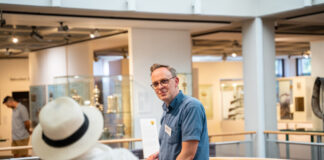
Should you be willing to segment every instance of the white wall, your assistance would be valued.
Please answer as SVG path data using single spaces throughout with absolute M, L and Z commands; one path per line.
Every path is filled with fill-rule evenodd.
M 150 86 L 151 82 L 150 71 L 150 66 L 155 63 L 165 64 L 173 66 L 177 71 L 179 73 L 191 73 L 191 39 L 189 31 L 176 30 L 148 29 L 132 28 L 129 32 L 129 59 L 130 75 L 133 76 L 132 83 L 132 100 L 134 137 L 141 138 L 139 122 L 140 118 L 155 118 L 158 123 L 162 115 L 162 101 L 159 100 Z
M 28 68 L 28 59 L 13 59 L 11 60 L 0 60 L 0 102 L 1 100 L 0 107 L 0 138 L 3 139 L 10 139 L 6 142 L 0 142 L 0 147 L 7 147 L 11 145 L 11 116 L 12 110 L 8 108 L 3 104 L 2 103 L 3 98 L 8 95 L 10 95 L 14 91 L 29 91 Z M 12 153 L 10 152 L 0 152 L 0 155 L 9 155 Z M 13 80 L 15 79 L 22 79 L 20 80 Z
M 229 62 L 225 61 L 227 62 L 197 62 L 193 63 L 193 68 L 197 68 L 198 70 L 199 85 L 212 85 L 213 87 L 213 118 L 212 120 L 208 120 L 208 130 L 209 134 L 215 134 L 221 132 L 222 132 L 221 124 L 222 110 L 221 104 L 220 79 L 242 79 L 243 81 L 243 66 L 242 62 Z M 233 128 L 232 132 L 234 132 L 238 129 L 239 130 L 240 128 Z M 244 129 L 244 124 L 243 127 Z
M 59 47 L 43 50 L 38 52 L 30 53 L 29 56 L 29 67 L 30 73 L 31 85 L 38 85 L 51 84 L 55 83 L 54 77 L 61 76 L 74 75 L 89 76 L 93 76 L 93 50 L 91 44 L 87 42 L 81 43 L 67 46 Z

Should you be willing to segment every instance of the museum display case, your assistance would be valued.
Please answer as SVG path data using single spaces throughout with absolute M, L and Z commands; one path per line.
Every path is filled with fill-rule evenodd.
M 177 75 L 179 79 L 179 89 L 182 90 L 183 93 L 187 95 L 192 96 L 192 74 L 188 73 L 178 73 Z
M 30 86 L 31 94 L 31 108 L 32 112 L 31 117 L 34 128 L 38 122 L 38 112 L 45 104 L 59 97 L 66 96 L 70 97 L 83 106 L 96 107 L 102 112 L 104 119 L 104 130 L 101 139 L 111 139 L 131 137 L 132 131 L 130 100 L 130 85 L 131 80 L 130 76 L 124 76 L 119 75 L 115 76 L 69 76 L 55 77 L 54 84 L 41 86 Z
M 240 120 L 244 119 L 244 106 L 243 108 L 244 103 L 243 84 L 243 80 L 239 79 L 222 79 L 221 81 L 220 79 L 220 84 L 222 103 L 222 107 L 223 119 L 236 120 Z

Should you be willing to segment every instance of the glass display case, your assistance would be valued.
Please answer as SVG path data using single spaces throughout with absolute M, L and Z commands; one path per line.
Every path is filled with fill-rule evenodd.
M 183 93 L 187 95 L 192 96 L 192 74 L 188 73 L 178 73 L 177 75 L 179 78 L 179 89 L 182 90 Z
M 130 76 L 123 76 L 120 75 L 116 76 L 71 76 L 55 77 L 54 84 L 43 86 L 30 86 L 31 94 L 31 105 L 32 111 L 31 118 L 33 121 L 34 128 L 38 122 L 38 112 L 45 104 L 59 97 L 67 96 L 72 98 L 78 103 L 83 106 L 96 107 L 102 112 L 104 119 L 104 130 L 101 139 L 110 139 L 131 137 L 132 129 L 130 103 Z
M 222 101 L 222 115 L 223 119 L 236 120 L 244 119 L 244 100 L 243 85 L 243 81 L 240 79 L 223 79 L 225 80 L 220 80 L 220 85 Z
M 38 115 L 41 109 L 46 103 L 46 86 L 44 85 L 40 85 L 36 86 L 30 86 L 29 103 L 30 109 L 29 107 L 31 120 L 32 126 L 34 129 L 39 122 Z

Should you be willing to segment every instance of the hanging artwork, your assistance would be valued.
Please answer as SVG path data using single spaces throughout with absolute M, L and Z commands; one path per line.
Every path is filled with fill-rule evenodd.
M 278 83 L 278 88 L 277 93 L 280 106 L 280 119 L 293 119 L 293 116 L 290 110 L 290 104 L 292 104 L 292 80 L 279 80 Z

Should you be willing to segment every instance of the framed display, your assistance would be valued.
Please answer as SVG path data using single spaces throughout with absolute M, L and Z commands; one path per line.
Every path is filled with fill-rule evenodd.
M 292 96 L 293 98 L 292 83 L 293 83 L 292 80 L 288 79 L 284 79 L 282 80 L 278 80 L 277 85 L 277 98 L 280 105 L 280 119 L 293 119 L 293 116 L 290 110 L 290 104 L 294 103 L 293 102 Z

